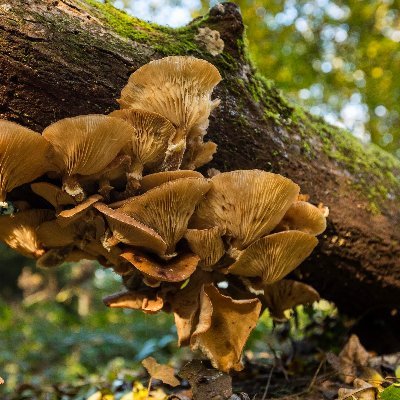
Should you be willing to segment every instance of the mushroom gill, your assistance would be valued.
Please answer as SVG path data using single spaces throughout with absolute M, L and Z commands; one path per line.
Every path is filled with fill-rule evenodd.
M 7 208 L 6 197 L 7 193 L 13 189 L 23 184 L 28 183 L 54 168 L 49 161 L 52 149 L 49 143 L 38 133 L 12 122 L 4 120 L 0 120 L 0 207 Z

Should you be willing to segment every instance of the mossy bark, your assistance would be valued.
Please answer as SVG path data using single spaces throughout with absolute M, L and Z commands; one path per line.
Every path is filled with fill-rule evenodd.
M 258 75 L 251 64 L 246 51 L 243 22 L 236 6 L 228 3 L 213 8 L 208 15 L 197 19 L 184 28 L 172 29 L 145 23 L 96 0 L 25 0 L 0 0 L 0 117 L 15 121 L 38 131 L 59 118 L 88 113 L 107 113 L 117 108 L 116 99 L 132 71 L 151 60 L 168 55 L 191 55 L 206 59 L 218 67 L 224 79 L 214 93 L 221 99 L 221 105 L 212 115 L 208 137 L 218 144 L 218 152 L 209 166 L 223 170 L 258 168 L 283 174 L 297 182 L 313 203 L 321 202 L 330 208 L 329 226 L 314 254 L 295 274 L 299 278 L 314 285 L 326 299 L 335 301 L 343 310 L 353 314 L 374 307 L 398 307 L 400 303 L 400 162 L 374 146 L 363 146 L 349 134 L 312 117 L 286 100 L 270 81 Z M 224 51 L 216 56 L 210 55 L 205 44 L 195 40 L 200 27 L 208 27 L 219 32 L 224 43 Z

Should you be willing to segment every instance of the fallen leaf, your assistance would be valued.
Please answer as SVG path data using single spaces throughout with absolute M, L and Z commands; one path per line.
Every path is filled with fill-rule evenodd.
M 354 382 L 355 389 L 340 388 L 338 392 L 338 400 L 376 400 L 377 398 L 378 390 L 372 385 L 360 379 L 355 379 Z
M 153 357 L 148 357 L 142 361 L 142 364 L 148 372 L 152 378 L 160 380 L 165 383 L 173 387 L 178 386 L 180 383 L 178 379 L 174 375 L 174 370 L 171 366 L 159 364 Z

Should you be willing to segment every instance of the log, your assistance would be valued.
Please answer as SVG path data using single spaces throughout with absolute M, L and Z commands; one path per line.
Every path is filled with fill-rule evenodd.
M 143 64 L 166 55 L 191 55 L 208 60 L 219 68 L 224 79 L 215 91 L 222 104 L 212 115 L 208 137 L 219 145 L 218 152 L 209 166 L 222 171 L 257 168 L 282 174 L 296 181 L 314 204 L 321 202 L 330 208 L 329 226 L 313 256 L 295 273 L 297 277 L 318 289 L 324 298 L 335 302 L 339 308 L 350 314 L 357 314 L 373 307 L 400 307 L 400 161 L 375 146 L 364 146 L 348 133 L 311 116 L 285 98 L 269 79 L 259 75 L 249 60 L 244 38 L 244 26 L 239 10 L 234 4 L 225 3 L 212 8 L 208 14 L 194 20 L 183 28 L 175 29 L 153 25 L 129 16 L 109 5 L 88 0 L 0 0 L 0 117 L 20 123 L 38 131 L 60 118 L 89 113 L 107 113 L 117 108 L 116 100 L 130 73 Z M 223 52 L 218 55 L 220 42 L 198 36 L 206 28 L 218 32 L 224 44 Z

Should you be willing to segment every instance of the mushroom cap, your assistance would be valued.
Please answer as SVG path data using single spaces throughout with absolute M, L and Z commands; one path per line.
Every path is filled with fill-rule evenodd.
M 52 150 L 50 144 L 38 133 L 10 121 L 0 120 L 0 202 L 4 202 L 8 192 L 21 185 L 32 181 L 51 169 L 51 165 L 49 159 Z
M 283 278 L 304 261 L 311 253 L 319 241 L 312 235 L 297 231 L 285 231 L 266 236 L 258 240 L 241 252 L 236 262 L 231 265 L 228 269 L 229 273 L 246 277 L 260 277 L 263 284 L 272 284 Z
M 50 210 L 40 209 L 31 209 L 33 210 L 22 211 L 17 213 L 12 216 L 0 216 L 0 240 L 4 242 L 13 249 L 27 257 L 34 258 L 40 257 L 44 252 L 37 235 L 37 227 L 44 222 L 54 218 L 54 212 Z
M 209 358 L 213 366 L 221 371 L 228 372 L 233 369 L 238 371 L 242 369 L 241 357 L 244 346 L 251 332 L 255 327 L 257 323 L 261 309 L 261 302 L 257 299 L 235 300 L 230 297 L 222 295 L 213 285 L 208 285 L 203 287 L 201 295 L 201 305 L 200 309 L 199 322 L 191 338 L 191 346 L 192 350 L 199 349 Z
M 61 171 L 70 176 L 76 174 L 85 175 L 89 175 L 97 173 L 101 171 L 114 159 L 135 133 L 133 127 L 129 124 L 121 119 L 102 115 L 93 114 L 59 120 L 46 128 L 43 133 L 43 137 L 53 145 L 56 153 L 56 157 L 55 161 Z
M 42 223 L 37 229 L 37 236 L 40 242 L 47 248 L 61 247 L 68 246 L 75 243 L 76 233 L 77 228 L 76 224 L 71 224 L 62 228 L 60 226 L 56 219 Z
M 72 223 L 77 221 L 83 217 L 96 203 L 97 203 L 104 198 L 101 195 L 98 194 L 91 196 L 71 209 L 61 211 L 58 215 L 57 221 L 60 226 L 64 227 Z
M 217 150 L 217 144 L 213 142 L 209 141 L 204 143 L 202 139 L 198 141 L 188 141 L 187 145 L 187 149 L 184 155 L 182 163 L 180 168 L 186 168 L 190 170 L 195 170 L 211 161 L 213 157 Z
M 162 309 L 164 304 L 163 298 L 154 293 L 154 291 L 148 291 L 144 292 L 136 291 L 125 291 L 117 293 L 108 296 L 103 299 L 105 305 L 111 308 L 125 308 L 138 310 L 142 310 L 147 313 L 151 314 L 156 313 Z
M 122 110 L 117 110 L 111 113 L 110 116 L 120 118 L 132 125 L 134 129 L 134 134 L 128 144 L 125 148 L 128 152 L 128 154 L 133 156 L 138 159 L 143 166 L 152 169 L 159 167 L 162 163 L 165 157 L 170 140 L 174 137 L 176 130 L 170 121 L 161 115 L 156 113 L 137 109 L 126 109 Z
M 192 252 L 196 254 L 200 257 L 203 269 L 208 270 L 212 270 L 211 267 L 217 263 L 225 253 L 225 247 L 221 236 L 223 232 L 219 226 L 207 229 L 200 230 L 194 229 L 188 229 L 184 236 L 187 241 Z
M 200 172 L 189 170 L 176 170 L 174 171 L 169 171 L 161 172 L 145 175 L 142 179 L 140 183 L 140 189 L 143 193 L 147 191 L 163 184 L 167 182 L 183 178 L 204 178 Z
M 326 219 L 321 209 L 305 201 L 296 201 L 289 208 L 281 221 L 275 229 L 276 231 L 289 230 L 297 230 L 314 235 L 318 235 L 325 231 L 326 227 Z
M 286 280 L 284 279 L 273 284 L 264 286 L 264 294 L 260 296 L 261 301 L 269 310 L 271 315 L 275 320 L 282 321 L 287 319 L 284 314 L 285 310 L 291 309 L 298 305 L 310 304 L 320 299 L 318 292 L 310 286 L 303 283 L 291 280 Z
M 129 250 L 122 252 L 120 256 L 129 262 L 146 276 L 161 282 L 180 282 L 185 280 L 191 276 L 196 269 L 200 259 L 198 256 L 192 253 L 183 253 L 165 263 L 162 262 L 138 250 L 130 248 Z
M 154 252 L 159 255 L 164 255 L 167 247 L 165 242 L 160 235 L 152 229 L 139 222 L 133 218 L 119 211 L 113 210 L 102 203 L 97 203 L 94 207 L 105 216 L 109 227 L 113 234 L 113 237 L 118 241 L 122 243 L 134 246 L 142 247 Z
M 56 209 L 63 206 L 73 205 L 77 204 L 76 203 L 75 199 L 64 191 L 59 187 L 53 184 L 46 182 L 37 182 L 30 185 L 33 192 L 45 199 L 49 203 Z
M 188 221 L 193 213 L 196 206 L 209 189 L 210 184 L 205 178 L 183 178 L 168 182 L 150 190 L 139 196 L 134 197 L 117 210 L 128 215 L 154 230 L 162 237 L 167 244 L 167 255 L 174 252 L 176 243 L 182 238 L 187 228 Z
M 299 186 L 292 181 L 280 175 L 258 170 L 239 170 L 216 175 L 211 178 L 212 185 L 205 198 L 199 205 L 190 223 L 190 227 L 202 229 L 217 226 L 225 230 L 227 236 L 233 237 L 232 246 L 241 249 L 245 248 L 256 240 L 272 231 L 282 218 L 290 206 L 296 199 L 299 192 Z

